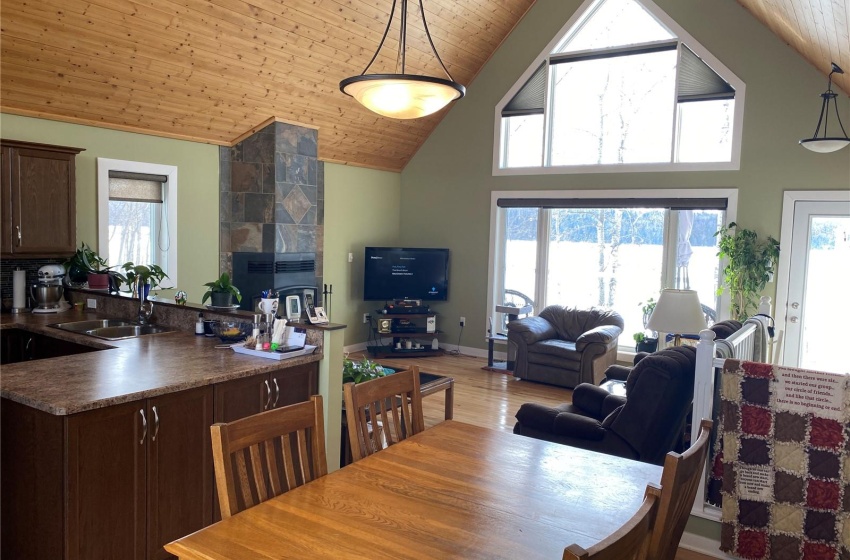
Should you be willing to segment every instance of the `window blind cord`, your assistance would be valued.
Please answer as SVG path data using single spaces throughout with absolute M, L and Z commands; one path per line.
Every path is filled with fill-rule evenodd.
M 157 244 L 160 251 L 167 253 L 170 247 L 170 239 L 167 220 L 166 217 L 166 209 L 164 203 L 160 205 L 161 214 L 160 217 L 159 231 L 157 237 Z M 163 238 L 165 241 L 165 245 L 163 248 Z

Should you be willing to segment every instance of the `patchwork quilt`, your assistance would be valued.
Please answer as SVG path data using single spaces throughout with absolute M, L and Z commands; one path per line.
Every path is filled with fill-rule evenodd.
M 722 512 L 721 550 L 740 558 L 751 560 L 850 560 L 850 376 L 726 359 L 721 379 L 721 399 L 719 427 L 722 452 L 713 468 L 721 478 Z

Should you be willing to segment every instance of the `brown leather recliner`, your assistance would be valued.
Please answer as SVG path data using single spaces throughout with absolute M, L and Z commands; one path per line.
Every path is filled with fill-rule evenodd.
M 508 342 L 516 352 L 515 356 L 514 377 L 571 388 L 583 383 L 597 383 L 601 381 L 608 366 L 616 362 L 617 340 L 624 327 L 624 321 L 616 311 L 603 308 L 578 309 L 554 305 L 544 308 L 538 315 L 513 321 L 508 324 Z
M 667 452 L 681 449 L 684 424 L 692 406 L 696 352 L 693 347 L 676 347 L 662 350 L 644 357 L 630 372 L 626 384 L 628 398 L 610 394 L 603 388 L 588 384 L 579 385 L 573 393 L 573 402 L 552 407 L 537 403 L 524 403 L 516 414 L 517 422 L 514 427 L 514 433 L 650 463 L 662 465 Z

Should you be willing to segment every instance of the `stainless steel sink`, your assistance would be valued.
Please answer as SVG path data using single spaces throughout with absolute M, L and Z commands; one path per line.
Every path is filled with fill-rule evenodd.
M 81 321 L 57 323 L 48 325 L 48 326 L 72 332 L 83 333 L 90 330 L 111 327 L 118 327 L 132 325 L 130 322 L 118 319 L 104 319 L 100 320 L 85 320 Z
M 108 340 L 117 340 L 131 338 L 140 336 L 173 332 L 173 330 L 167 327 L 152 325 L 137 325 L 124 320 L 104 319 L 50 324 L 51 327 Z

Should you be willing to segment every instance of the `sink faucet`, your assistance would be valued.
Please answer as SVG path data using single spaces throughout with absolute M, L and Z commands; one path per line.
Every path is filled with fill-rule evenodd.
M 140 303 L 138 317 L 138 321 L 140 325 L 145 325 L 150 323 L 151 317 L 153 313 L 153 309 L 154 305 L 153 302 L 146 301 L 144 294 L 144 290 L 141 290 L 141 293 L 139 295 Z

